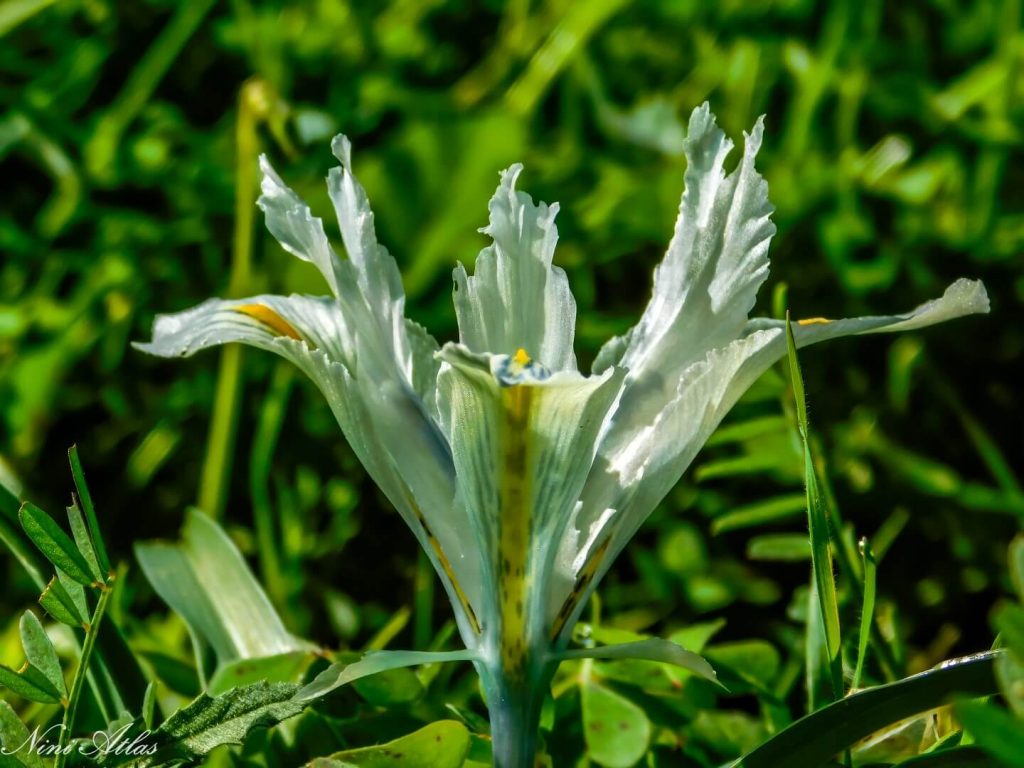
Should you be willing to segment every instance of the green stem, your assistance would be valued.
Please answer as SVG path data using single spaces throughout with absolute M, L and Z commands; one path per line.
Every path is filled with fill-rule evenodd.
M 258 185 L 256 158 L 259 148 L 257 124 L 266 114 L 268 98 L 265 85 L 255 79 L 244 84 L 240 93 L 236 137 L 235 224 L 230 277 L 227 293 L 230 298 L 242 297 L 249 288 L 255 211 L 253 203 Z M 217 389 L 199 494 L 199 507 L 215 519 L 222 518 L 227 494 L 227 484 L 231 473 L 240 402 L 242 351 L 238 345 L 228 345 L 222 350 Z
M 294 375 L 291 364 L 282 362 L 275 369 L 267 396 L 264 400 L 259 419 L 250 460 L 250 486 L 259 559 L 263 579 L 272 600 L 279 609 L 287 609 L 289 594 L 283 575 L 279 550 L 280 537 L 275 521 L 270 493 L 270 473 L 273 458 L 286 412 Z
M 525 668 L 525 675 L 519 679 L 506 676 L 500 668 L 492 672 L 478 663 L 478 669 L 487 699 L 491 727 L 493 762 L 494 768 L 535 768 L 540 720 L 544 700 L 557 665 L 530 665 Z
M 91 618 L 82 649 L 79 665 L 74 678 L 63 720 L 58 744 L 60 748 L 57 752 L 54 768 L 63 768 L 67 759 L 67 747 L 72 737 L 79 703 L 84 685 L 88 676 L 89 664 L 104 615 L 113 590 L 109 585 L 104 585 Z

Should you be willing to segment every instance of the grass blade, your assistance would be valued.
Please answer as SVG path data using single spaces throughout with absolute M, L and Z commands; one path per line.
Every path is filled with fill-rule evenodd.
M 876 579 L 877 565 L 869 542 L 866 537 L 861 539 L 859 546 L 863 561 L 863 598 L 857 659 L 856 666 L 851 685 L 855 689 L 860 686 L 864 663 L 868 647 L 873 619 L 876 593 Z
M 806 398 L 791 324 L 787 318 L 787 342 L 789 367 L 797 414 L 798 426 L 803 445 L 805 482 L 810 536 L 812 569 L 818 596 L 818 603 L 823 624 L 825 651 L 830 673 L 832 700 L 838 700 L 843 694 L 843 680 L 841 652 L 841 633 L 827 511 L 817 480 L 810 446 Z
M 777 734 L 736 763 L 734 768 L 818 768 L 861 739 L 884 727 L 933 708 L 955 696 L 977 697 L 994 694 L 997 690 L 993 664 L 1002 651 L 991 651 L 946 662 L 931 670 L 897 681 L 852 694 L 803 718 Z

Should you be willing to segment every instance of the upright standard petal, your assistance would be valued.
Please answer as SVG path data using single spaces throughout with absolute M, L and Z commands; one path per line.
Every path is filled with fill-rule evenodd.
M 328 190 L 337 214 L 339 226 L 349 259 L 342 262 L 332 249 L 321 219 L 313 216 L 307 204 L 283 182 L 264 155 L 259 160 L 263 172 L 262 191 L 258 204 L 264 210 L 268 229 L 288 252 L 314 264 L 323 275 L 340 306 L 347 327 L 359 330 L 353 333 L 353 356 L 347 361 L 351 370 L 364 369 L 367 375 L 383 380 L 402 380 L 409 384 L 429 409 L 434 401 L 434 382 L 438 365 L 434 358 L 438 345 L 423 328 L 404 318 L 405 299 L 397 266 L 388 252 L 376 239 L 372 212 L 365 192 L 351 172 L 351 149 L 346 137 L 338 135 L 331 145 L 342 166 L 333 168 L 328 174 Z
M 529 195 L 514 188 L 523 166 L 515 165 L 502 173 L 499 186 L 489 205 L 490 216 L 489 225 L 481 231 L 493 238 L 493 244 L 482 251 L 477 258 L 473 276 L 468 276 L 461 263 L 454 271 L 454 301 L 462 344 L 475 353 L 513 354 L 518 348 L 524 348 L 548 369 L 556 371 L 577 369 L 573 346 L 576 316 L 576 306 L 564 271 L 552 264 L 557 237 L 555 218 L 559 205 L 534 204 Z
M 499 625 L 485 626 L 485 652 L 511 673 L 523 672 L 530 656 L 550 641 L 547 624 L 548 577 L 558 543 L 591 467 L 597 435 L 620 386 L 622 373 L 618 368 L 588 379 L 575 372 L 550 372 L 529 360 L 521 350 L 516 356 L 478 355 L 459 345 L 445 345 L 440 355 L 445 363 L 438 379 L 442 425 L 453 451 L 460 500 L 471 512 L 476 540 L 492 570 L 486 574 L 494 610 L 487 612 Z
M 607 439 L 629 441 L 635 432 L 649 427 L 664 402 L 673 396 L 674 387 L 682 371 L 712 350 L 736 338 L 741 332 L 759 288 L 768 274 L 768 246 L 775 231 L 766 183 L 753 166 L 762 141 L 763 121 L 759 120 L 746 138 L 743 156 L 736 170 L 726 177 L 723 164 L 734 145 L 718 127 L 707 103 L 693 111 L 684 148 L 687 161 L 684 190 L 672 240 L 664 259 L 655 272 L 652 297 L 638 323 L 623 336 L 611 340 L 600 352 L 593 368 L 597 372 L 614 363 L 630 370 L 614 431 Z
M 650 513 L 678 481 L 701 447 L 742 394 L 773 364 L 786 355 L 785 322 L 758 319 L 748 322 L 744 336 L 708 353 L 704 359 L 688 367 L 676 381 L 674 395 L 665 402 L 650 425 L 634 432 L 631 441 L 601 442 L 594 467 L 581 495 L 581 504 L 560 549 L 559 570 L 569 575 L 561 580 L 564 619 L 558 624 L 563 632 L 568 631 L 594 586 Z M 988 296 L 981 282 L 961 279 L 949 286 L 941 298 L 926 303 L 906 314 L 835 320 L 816 318 L 793 323 L 796 344 L 801 347 L 840 336 L 906 331 L 989 310 Z M 614 412 L 607 435 L 619 416 Z

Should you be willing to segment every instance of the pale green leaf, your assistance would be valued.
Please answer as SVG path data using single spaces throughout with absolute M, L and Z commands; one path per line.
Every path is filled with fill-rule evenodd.
M 59 693 L 63 696 L 67 696 L 67 690 L 59 658 L 55 649 L 45 630 L 33 612 L 27 610 L 23 615 L 20 622 L 20 634 L 26 657 L 29 663 L 40 671 Z
M 470 734 L 464 725 L 456 721 L 447 720 L 433 723 L 411 734 L 381 745 L 339 752 L 329 757 L 316 759 L 310 764 L 310 768 L 460 768 L 464 765 L 470 745 Z
M 590 759 L 604 768 L 629 768 L 634 765 L 646 754 L 651 737 L 652 727 L 648 717 L 639 706 L 615 692 L 593 681 L 587 681 L 581 688 L 581 701 L 585 741 Z

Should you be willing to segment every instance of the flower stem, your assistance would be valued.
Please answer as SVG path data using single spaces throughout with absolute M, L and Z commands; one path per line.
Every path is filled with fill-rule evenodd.
M 105 612 L 112 593 L 112 586 L 109 581 L 103 586 L 94 611 L 91 617 L 82 648 L 79 665 L 74 677 L 67 705 L 62 722 L 54 768 L 64 768 L 68 755 L 66 749 L 71 740 L 76 718 L 78 706 L 85 682 L 88 676 L 90 660 Z
M 534 667 L 533 674 L 528 674 L 525 679 L 513 679 L 506 676 L 499 669 L 494 672 L 480 670 L 488 705 L 491 726 L 493 761 L 494 768 L 534 768 L 538 743 L 538 735 L 542 706 L 556 667 L 548 666 Z

